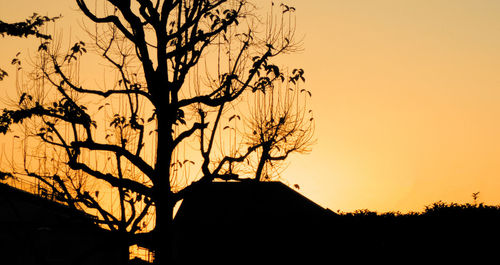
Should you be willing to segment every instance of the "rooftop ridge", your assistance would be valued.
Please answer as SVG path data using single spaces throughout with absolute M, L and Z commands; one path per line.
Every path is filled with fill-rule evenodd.
M 22 199 L 46 205 L 47 206 L 71 213 L 88 220 L 93 222 L 96 217 L 85 212 L 80 209 L 71 208 L 71 207 L 56 200 L 45 197 L 38 194 L 9 185 L 10 184 L 0 182 L 0 197 L 2 197 L 2 193 L 6 192 L 10 192 L 10 195 L 18 196 Z

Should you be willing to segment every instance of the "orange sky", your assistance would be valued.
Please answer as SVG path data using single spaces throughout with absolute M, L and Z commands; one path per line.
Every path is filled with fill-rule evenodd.
M 304 34 L 304 52 L 287 58 L 290 67 L 300 67 L 306 70 L 307 88 L 313 92 L 313 108 L 316 121 L 316 137 L 318 141 L 311 154 L 290 159 L 291 165 L 283 174 L 284 180 L 290 184 L 300 184 L 301 192 L 320 204 L 333 210 L 350 211 L 363 208 L 380 211 L 394 211 L 422 210 L 424 206 L 436 201 L 471 202 L 473 192 L 480 191 L 479 200 L 490 204 L 500 204 L 500 87 L 500 2 L 493 0 L 472 1 L 466 0 L 435 0 L 431 1 L 411 0 L 324 0 L 304 1 L 285 1 L 297 9 L 298 34 Z M 35 11 L 42 14 L 56 15 L 63 13 L 65 23 L 76 23 L 73 1 L 52 0 L 40 1 L 19 0 L 2 3 L 0 18 L 9 21 L 20 20 Z M 0 65 L 7 66 L 19 47 L 19 41 L 0 39 L 0 45 L 4 51 L 0 56 Z M 3 81 L 0 85 L 2 92 L 8 88 L 9 82 Z M 266 4 L 268 0 L 256 0 Z
M 461 202 L 471 202 L 471 192 L 480 191 L 480 199 L 489 203 L 500 204 L 500 140 L 500 103 L 500 19 L 500 1 L 398 1 L 340 1 L 322 0 L 312 2 L 296 1 L 295 5 L 299 11 L 299 31 L 305 32 L 305 52 L 297 57 L 306 70 L 309 85 L 314 92 L 313 100 L 316 119 L 318 143 L 311 156 L 298 158 L 288 170 L 289 175 L 301 174 L 290 181 L 303 182 L 303 191 L 322 204 L 332 209 L 350 210 L 364 208 L 383 211 L 392 210 L 421 210 L 426 205 L 438 200 Z

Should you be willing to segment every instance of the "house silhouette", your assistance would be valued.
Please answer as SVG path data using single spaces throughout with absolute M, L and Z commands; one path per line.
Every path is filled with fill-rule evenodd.
M 289 263 L 322 264 L 334 260 L 356 264 L 367 262 L 393 260 L 397 258 L 414 257 L 420 253 L 432 252 L 436 256 L 434 249 L 447 250 L 439 256 L 448 258 L 448 254 L 473 250 L 470 243 L 464 248 L 458 248 L 478 234 L 491 234 L 490 239 L 497 238 L 499 230 L 487 230 L 492 224 L 480 227 L 476 221 L 473 226 L 465 229 L 462 221 L 455 218 L 415 216 L 398 217 L 367 215 L 338 215 L 320 206 L 281 182 L 263 182 L 242 181 L 238 182 L 218 182 L 195 184 L 182 201 L 174 219 L 174 252 L 176 264 L 285 264 Z M 0 183 L 0 264 L 83 264 L 120 264 L 120 239 L 114 234 L 97 226 L 94 217 L 51 200 Z M 150 241 L 146 240 L 143 247 L 150 248 Z M 480 249 L 485 250 L 488 245 L 480 244 Z M 499 219 L 487 217 L 492 223 Z
M 332 231 L 330 222 L 336 214 L 318 205 L 284 184 L 280 182 L 247 182 L 215 182 L 197 185 L 185 198 L 180 206 L 174 220 L 177 242 L 176 247 L 177 259 L 180 264 L 195 264 L 199 262 L 210 264 L 239 264 L 243 263 L 268 264 L 274 263 L 281 264 L 302 260 L 310 262 L 314 260 L 323 261 L 331 254 L 330 248 L 335 246 L 331 244 Z
M 48 264 L 52 265 L 81 264 L 110 265 L 119 263 L 119 251 L 116 239 L 111 233 L 98 227 L 95 223 L 93 217 L 75 209 L 70 208 L 57 202 L 0 183 L 0 264 L 11 265 L 19 264 L 26 265 L 37 264 L 41 265 Z

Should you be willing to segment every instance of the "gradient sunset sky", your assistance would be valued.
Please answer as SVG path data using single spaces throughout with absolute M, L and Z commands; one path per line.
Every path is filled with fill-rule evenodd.
M 439 200 L 451 202 L 472 202 L 471 193 L 480 191 L 479 200 L 492 205 L 500 203 L 500 1 L 492 0 L 308 0 L 282 1 L 297 8 L 297 34 L 304 36 L 304 51 L 286 58 L 287 64 L 294 68 L 305 68 L 306 87 L 313 92 L 312 105 L 316 122 L 316 143 L 311 154 L 291 157 L 288 169 L 283 173 L 283 180 L 290 185 L 299 184 L 301 193 L 323 206 L 335 210 L 350 211 L 364 208 L 380 211 L 420 211 L 425 206 Z M 76 25 L 81 20 L 73 0 L 25 0 L 11 1 L 1 0 L 0 19 L 9 22 L 19 21 L 35 12 L 45 15 L 64 15 L 63 23 L 57 23 L 60 28 L 64 23 Z M 3 51 L 0 57 L 0 65 L 7 70 L 22 41 L 3 38 L 0 42 Z M 12 83 L 7 80 L 0 83 L 2 96 Z M 267 5 L 272 1 L 256 0 L 258 4 Z M 37 50 L 34 44 L 30 51 Z

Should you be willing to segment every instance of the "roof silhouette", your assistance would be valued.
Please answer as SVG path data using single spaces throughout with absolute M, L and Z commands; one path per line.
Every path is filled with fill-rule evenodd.
M 0 204 L 2 210 L 0 216 L 9 217 L 3 221 L 7 221 L 20 223 L 27 222 L 41 224 L 47 223 L 53 225 L 66 225 L 78 223 L 78 225 L 84 225 L 92 229 L 101 230 L 98 226 L 94 225 L 94 217 L 79 210 L 71 208 L 68 206 L 40 196 L 15 188 L 6 184 L 0 183 Z M 22 208 L 18 207 L 22 204 Z
M 0 243 L 0 264 L 21 264 L 25 265 L 36 264 L 83 264 L 105 264 L 109 265 L 116 264 L 119 256 L 119 250 L 116 243 L 117 239 L 109 232 L 96 225 L 93 216 L 45 198 L 0 183 L 0 235 L 2 239 Z
M 461 261 L 467 255 L 483 261 L 486 256 L 492 261 L 500 245 L 498 241 L 500 230 L 498 223 L 498 217 L 493 214 L 482 216 L 476 213 L 461 217 L 447 208 L 433 214 L 383 215 L 361 211 L 357 214 L 336 214 L 322 207 L 280 182 L 217 182 L 201 184 L 186 196 L 174 218 L 178 264 L 301 264 L 373 264 L 379 261 L 391 264 L 407 263 L 411 261 L 419 261 L 423 263 L 449 263 L 453 261 Z
M 246 261 L 261 262 L 265 259 L 266 264 L 272 260 L 282 262 L 295 260 L 297 258 L 311 259 L 325 253 L 322 247 L 326 238 L 325 227 L 334 213 L 318 205 L 281 182 L 249 182 L 214 182 L 200 185 L 185 197 L 178 211 L 174 221 L 178 240 L 178 259 L 187 264 L 198 262 L 220 262 L 224 263 L 237 262 L 244 256 Z M 189 253 L 198 253 L 201 255 L 193 255 Z
M 222 224 L 231 224 L 235 222 L 263 221 L 270 222 L 273 220 L 279 222 L 295 223 L 299 221 L 303 222 L 316 221 L 333 213 L 327 210 L 280 182 L 212 182 L 195 188 L 183 201 L 177 213 L 176 218 L 177 222 L 183 221 L 194 222 L 203 216 L 205 223 Z

